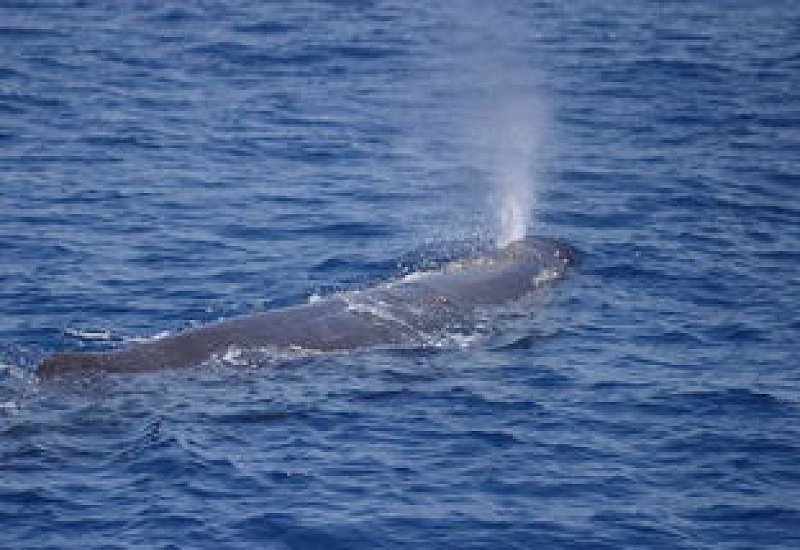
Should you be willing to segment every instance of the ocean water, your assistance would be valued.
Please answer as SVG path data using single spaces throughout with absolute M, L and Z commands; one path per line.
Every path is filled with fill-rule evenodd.
M 790 549 L 800 547 L 800 15 L 794 1 L 620 2 L 335 0 L 190 2 L 144 0 L 133 2 L 5 0 L 0 9 L 0 548 L 292 548 Z M 526 232 L 563 238 L 579 250 L 577 266 L 538 300 L 439 345 L 290 358 L 160 373 L 36 381 L 37 361 L 52 351 L 109 348 L 221 318 L 279 307 L 397 277 L 437 261 L 510 240 Z

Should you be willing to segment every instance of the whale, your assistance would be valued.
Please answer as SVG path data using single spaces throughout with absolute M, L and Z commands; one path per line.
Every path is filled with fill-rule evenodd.
M 129 373 L 201 366 L 234 350 L 253 350 L 302 351 L 310 353 L 341 352 L 379 346 L 410 346 L 424 344 L 426 337 L 434 333 L 468 325 L 486 311 L 519 300 L 544 288 L 561 278 L 574 261 L 574 249 L 561 241 L 546 237 L 527 237 L 491 251 L 448 262 L 435 269 L 421 271 L 359 291 L 342 292 L 296 305 L 228 319 L 110 351 L 76 352 L 59 352 L 46 357 L 38 366 L 36 374 L 41 379 L 76 373 Z

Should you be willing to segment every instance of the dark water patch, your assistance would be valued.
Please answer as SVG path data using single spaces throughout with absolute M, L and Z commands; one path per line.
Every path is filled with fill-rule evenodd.
M 699 524 L 699 530 L 706 540 L 715 540 L 722 544 L 728 544 L 732 547 L 741 547 L 741 540 L 754 530 L 758 530 L 763 544 L 780 548 L 788 548 L 800 541 L 800 536 L 797 535 L 795 526 L 800 518 L 800 510 L 788 506 L 762 505 L 756 502 L 751 505 L 743 504 L 718 504 L 696 509 L 684 517 Z
M 327 237 L 340 238 L 365 237 L 380 237 L 392 234 L 392 230 L 391 226 L 372 222 L 340 222 L 323 225 L 319 227 L 300 228 L 293 231 L 294 234 L 314 235 L 319 234 Z
M 557 338 L 559 334 L 551 334 L 539 332 L 536 332 L 531 334 L 521 336 L 510 342 L 498 345 L 494 345 L 493 349 L 497 351 L 509 351 L 518 350 L 533 349 L 550 339 Z
M 312 197 L 288 195 L 281 196 L 268 196 L 263 198 L 272 203 L 283 205 L 296 205 L 302 207 L 319 207 L 324 206 L 327 202 L 324 198 L 318 197 Z
M 335 59 L 343 58 L 343 61 L 348 60 L 376 60 L 381 61 L 402 55 L 401 50 L 380 45 L 350 45 L 348 46 L 329 47 L 324 50 L 327 55 Z
M 176 5 L 170 3 L 163 6 L 153 6 L 155 9 L 154 13 L 149 14 L 144 12 L 147 16 L 147 20 L 159 23 L 178 24 L 190 23 L 196 21 L 202 21 L 204 18 L 204 8 L 196 6 L 188 6 Z
M 730 504 L 724 505 L 722 504 L 696 510 L 695 516 L 704 521 L 738 522 L 743 520 L 752 519 L 769 522 L 773 522 L 777 525 L 782 525 L 786 526 L 800 519 L 800 510 L 789 507 L 783 507 L 734 505 Z
M 67 103 L 62 99 L 52 95 L 48 96 L 40 94 L 35 94 L 18 91 L 6 91 L 0 93 L 0 100 L 11 108 L 16 107 L 26 110 L 35 109 L 57 109 L 67 107 Z
M 31 40 L 38 41 L 47 38 L 59 38 L 64 36 L 64 33 L 60 31 L 56 28 L 50 27 L 43 28 L 43 27 L 0 25 L 0 40 Z
M 207 61 L 228 64 L 234 67 L 240 67 L 249 71 L 262 71 L 268 74 L 275 73 L 282 74 L 287 66 L 296 65 L 303 67 L 311 67 L 323 65 L 330 60 L 325 51 L 305 48 L 296 50 L 264 49 L 237 42 L 219 42 L 211 44 L 205 44 L 188 48 L 184 54 L 190 59 L 206 59 Z
M 634 547 L 694 548 L 695 544 L 693 537 L 685 535 L 680 529 L 664 525 L 647 514 L 633 510 L 627 510 L 623 508 L 618 510 L 610 510 L 601 512 L 592 517 L 592 522 L 596 528 L 604 532 L 614 533 L 616 537 L 628 540 Z
M 258 545 L 266 543 L 268 548 L 281 548 L 306 547 L 310 548 L 321 547 L 336 549 L 350 548 L 365 536 L 359 529 L 308 524 L 300 521 L 290 513 L 270 512 L 248 512 L 232 526 L 232 531 L 239 534 L 236 538 Z
M 291 232 L 277 227 L 266 227 L 246 226 L 237 224 L 222 227 L 218 230 L 222 239 L 240 239 L 244 240 L 251 239 L 262 239 L 267 242 L 290 239 L 291 237 Z
M 738 415 L 742 414 L 746 416 L 756 418 L 763 415 L 767 416 L 789 412 L 778 398 L 769 394 L 744 388 L 731 388 L 726 390 L 691 392 L 657 397 L 652 400 L 652 404 L 661 404 L 674 407 L 674 411 L 681 410 L 686 414 L 721 415 L 729 414 Z
M 711 457 L 714 461 L 727 463 L 723 470 L 715 470 L 714 475 L 723 475 L 723 471 L 732 472 L 748 464 L 764 469 L 786 468 L 791 466 L 791 457 L 798 451 L 798 446 L 780 434 L 763 433 L 763 427 L 754 424 L 750 425 L 745 424 L 740 426 L 731 426 L 727 433 L 714 426 L 689 430 L 684 434 L 674 436 L 665 440 L 658 448 L 658 459 L 666 461 L 683 460 L 694 452 L 698 456 Z M 697 415 L 704 411 L 699 409 Z
M 0 67 L 0 78 L 5 79 L 9 81 L 17 80 L 21 79 L 25 77 L 25 73 L 18 69 L 5 66 L 6 67 Z
M 234 414 L 208 415 L 208 419 L 213 422 L 220 424 L 249 424 L 253 423 L 258 424 L 276 422 L 280 422 L 285 420 L 292 414 L 284 410 L 252 410 L 238 412 Z
M 379 401 L 383 404 L 384 401 L 394 401 L 401 400 L 412 393 L 408 388 L 397 388 L 395 389 L 376 389 L 356 391 L 354 392 L 353 399 L 368 401 Z
M 660 58 L 646 58 L 620 64 L 619 69 L 622 72 L 615 75 L 622 80 L 626 80 L 630 77 L 653 83 L 664 84 L 680 79 L 694 83 L 721 84 L 727 79 L 736 77 L 738 71 L 732 67 L 722 63 L 685 60 L 664 57 Z
M 150 136 L 138 135 L 124 135 L 115 133 L 106 135 L 92 135 L 82 138 L 82 142 L 89 146 L 104 148 L 123 148 L 132 147 L 146 149 L 159 149 L 160 145 Z
M 258 35 L 265 35 L 284 34 L 299 29 L 296 25 L 289 23 L 277 21 L 262 21 L 239 24 L 232 27 L 236 32 L 250 33 Z

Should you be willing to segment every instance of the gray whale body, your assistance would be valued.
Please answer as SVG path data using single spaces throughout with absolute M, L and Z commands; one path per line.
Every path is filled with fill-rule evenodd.
M 333 352 L 375 346 L 419 343 L 421 335 L 467 322 L 478 311 L 517 300 L 560 278 L 573 260 L 571 247 L 550 238 L 530 237 L 485 254 L 449 263 L 436 270 L 416 273 L 399 280 L 378 285 L 366 290 L 337 294 L 314 302 L 221 321 L 181 333 L 141 343 L 122 350 L 103 352 L 67 352 L 52 354 L 40 363 L 36 374 L 42 378 L 71 373 L 90 372 L 135 372 L 196 366 L 231 349 L 264 349 Z

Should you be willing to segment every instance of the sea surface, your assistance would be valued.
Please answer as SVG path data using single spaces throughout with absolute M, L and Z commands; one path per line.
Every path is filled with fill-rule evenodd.
M 132 1 L 2 0 L 0 10 L 0 543 L 2 549 L 756 549 L 800 549 L 800 11 L 793 0 L 721 0 L 717 2 L 464 0 Z M 525 233 L 561 238 L 578 249 L 578 264 L 532 304 L 425 346 L 216 363 L 181 371 L 37 381 L 35 364 L 53 351 L 110 349 L 211 321 L 288 305 L 397 278 L 441 261 L 506 242 Z

